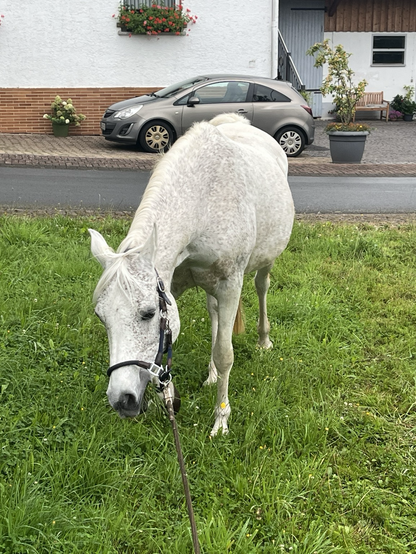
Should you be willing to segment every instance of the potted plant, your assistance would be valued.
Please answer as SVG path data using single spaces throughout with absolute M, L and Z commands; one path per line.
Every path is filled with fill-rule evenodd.
M 86 118 L 83 114 L 77 114 L 76 109 L 69 97 L 67 101 L 62 100 L 58 94 L 51 104 L 51 114 L 44 114 L 43 118 L 51 121 L 54 136 L 60 137 L 64 137 L 68 136 L 69 127 L 70 123 L 79 126 Z
M 327 39 L 320 43 L 316 43 L 307 51 L 307 55 L 316 56 L 314 67 L 322 67 L 324 63 L 328 65 L 328 73 L 320 89 L 323 95 L 331 94 L 336 108 L 335 110 L 340 121 L 336 123 L 329 123 L 325 129 L 329 136 L 331 156 L 334 163 L 360 163 L 363 155 L 366 138 L 370 131 L 370 127 L 364 123 L 353 123 L 357 102 L 363 97 L 367 81 L 361 80 L 356 86 L 353 82 L 354 73 L 350 67 L 348 61 L 351 54 L 345 52 L 341 44 L 332 49 L 329 45 L 329 40 Z
M 189 7 L 186 11 L 180 3 L 174 7 L 168 7 L 157 4 L 152 4 L 151 6 L 143 5 L 137 7 L 126 4 L 121 4 L 119 8 L 118 21 L 118 25 L 121 29 L 135 35 L 163 35 L 167 34 L 174 35 L 183 35 L 188 23 L 196 23 L 197 16 L 191 15 Z
M 403 87 L 407 93 L 404 95 L 396 95 L 393 99 L 390 105 L 393 109 L 403 114 L 403 121 L 412 121 L 414 113 L 416 113 L 416 103 L 413 99 L 415 90 L 414 86 L 410 85 L 406 85 Z

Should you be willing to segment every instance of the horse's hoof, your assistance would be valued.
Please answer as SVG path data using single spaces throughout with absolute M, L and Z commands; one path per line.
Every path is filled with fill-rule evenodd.
M 229 430 L 228 429 L 228 419 L 231 413 L 230 405 L 229 405 L 228 401 L 222 403 L 216 409 L 216 416 L 215 423 L 211 432 L 210 436 L 215 437 L 222 428 L 222 434 L 228 434 Z
M 271 342 L 269 338 L 268 338 L 261 340 L 259 339 L 257 343 L 257 347 L 260 348 L 268 350 L 273 348 L 273 345 L 272 340 Z
M 218 434 L 220 430 L 222 431 L 222 435 L 227 435 L 229 432 L 228 426 L 226 422 L 217 425 L 217 422 L 216 422 L 210 434 L 211 439 L 212 438 L 218 435 Z

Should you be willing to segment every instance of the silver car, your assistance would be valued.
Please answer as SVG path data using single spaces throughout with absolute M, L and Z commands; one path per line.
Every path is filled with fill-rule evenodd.
M 210 119 L 221 113 L 234 112 L 244 115 L 255 126 L 275 137 L 289 158 L 298 156 L 306 146 L 312 144 L 314 137 L 314 122 L 311 109 L 303 97 L 287 82 L 258 77 L 216 74 L 198 76 L 146 95 L 130 99 L 114 104 L 107 109 L 101 121 L 102 134 L 108 140 L 126 144 L 137 144 L 149 153 L 163 151 L 179 137 L 195 122 Z

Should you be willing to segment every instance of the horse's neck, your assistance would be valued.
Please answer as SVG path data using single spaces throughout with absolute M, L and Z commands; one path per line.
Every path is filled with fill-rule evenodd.
M 184 206 L 189 201 L 174 201 L 169 196 L 169 190 L 163 190 L 163 184 L 159 187 L 149 187 L 135 215 L 129 231 L 121 246 L 124 249 L 144 246 L 156 228 L 157 240 L 155 258 L 155 267 L 167 285 L 170 284 L 179 256 L 187 246 L 189 238 L 193 234 L 192 229 L 186 227 L 192 225 L 191 220 L 185 213 L 178 213 L 178 205 Z

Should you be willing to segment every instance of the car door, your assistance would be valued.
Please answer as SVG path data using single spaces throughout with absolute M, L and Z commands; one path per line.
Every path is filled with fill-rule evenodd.
M 253 101 L 253 110 L 252 121 L 253 125 L 273 136 L 276 131 L 276 129 L 288 124 L 298 124 L 296 115 L 298 106 L 294 106 L 289 97 L 278 91 L 264 85 L 256 84 L 254 86 L 252 99 Z
M 177 104 L 183 104 L 182 115 L 182 134 L 195 122 L 204 120 L 208 121 L 219 114 L 232 112 L 241 114 L 251 121 L 252 119 L 253 107 L 251 102 L 247 102 L 250 83 L 237 80 L 231 80 L 206 84 L 195 88 L 192 92 L 181 99 Z M 200 102 L 189 106 L 188 101 L 193 96 L 199 99 Z

